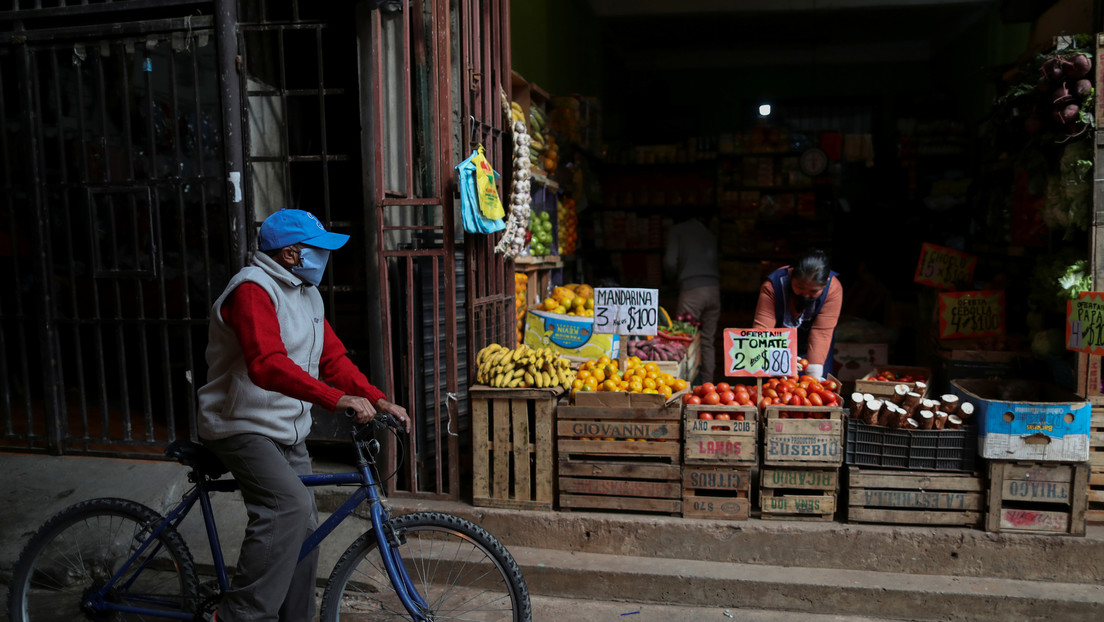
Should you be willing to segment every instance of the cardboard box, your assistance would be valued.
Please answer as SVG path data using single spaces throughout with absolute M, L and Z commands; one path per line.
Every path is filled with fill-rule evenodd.
M 1080 396 L 1051 385 L 1025 380 L 958 379 L 951 382 L 952 391 L 962 399 L 971 402 L 976 409 L 973 417 L 978 429 L 979 452 L 985 459 L 1072 462 L 1089 461 L 1091 405 Z
M 524 340 L 525 344 L 533 348 L 548 347 L 572 361 L 595 360 L 604 355 L 612 359 L 619 358 L 620 335 L 593 334 L 593 318 L 531 310 L 527 312 Z
M 888 343 L 846 343 L 836 342 L 833 348 L 833 375 L 842 381 L 858 380 L 873 370 L 877 365 L 888 365 Z

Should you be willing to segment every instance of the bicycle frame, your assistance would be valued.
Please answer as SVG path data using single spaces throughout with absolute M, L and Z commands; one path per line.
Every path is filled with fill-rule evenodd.
M 366 459 L 354 432 L 354 445 L 358 456 L 356 472 L 301 475 L 300 479 L 308 487 L 335 485 L 354 485 L 358 488 L 303 542 L 299 555 L 300 561 L 319 545 L 328 535 L 362 503 L 368 501 L 370 518 L 385 569 L 399 599 L 415 622 L 427 621 L 426 612 L 429 608 L 409 577 L 398 550 L 399 543 L 388 525 L 389 518 L 371 468 L 373 463 Z M 121 612 L 173 619 L 192 620 L 195 612 L 154 610 L 111 603 L 104 598 L 118 582 L 132 583 L 145 568 L 132 566 L 167 527 L 177 528 L 199 501 L 219 587 L 224 594 L 229 588 L 229 579 L 211 504 L 210 492 L 235 492 L 240 488 L 235 480 L 208 480 L 193 470 L 188 478 L 196 484 L 147 536 L 138 548 L 109 581 L 96 592 L 85 597 L 84 606 L 96 612 Z

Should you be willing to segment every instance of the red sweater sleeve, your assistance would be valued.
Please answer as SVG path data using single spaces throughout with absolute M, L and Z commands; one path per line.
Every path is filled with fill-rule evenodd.
M 761 287 L 760 292 L 755 311 L 752 328 L 757 329 L 776 328 L 775 295 L 773 284 L 770 280 L 766 280 Z
M 259 387 L 313 403 L 333 411 L 337 402 L 346 392 L 364 396 L 374 402 L 384 395 L 369 384 L 346 356 L 344 348 L 334 335 L 335 346 L 330 342 L 331 329 L 326 324 L 326 339 L 323 346 L 320 374 L 326 382 L 314 378 L 290 359 L 280 336 L 280 328 L 273 302 L 261 286 L 249 282 L 239 285 L 223 303 L 221 315 L 237 336 L 251 381 Z M 367 386 L 375 389 L 375 393 L 348 391 L 357 385 L 347 381 L 350 366 Z M 335 358 L 344 359 L 348 367 L 333 362 Z M 336 367 L 338 372 L 326 372 Z
M 322 357 L 320 363 L 320 375 L 328 383 L 343 390 L 347 394 L 364 397 L 374 405 L 381 399 L 385 398 L 384 393 L 370 383 L 366 377 L 354 363 L 348 358 L 346 349 L 327 320 L 324 325 L 325 335 Z

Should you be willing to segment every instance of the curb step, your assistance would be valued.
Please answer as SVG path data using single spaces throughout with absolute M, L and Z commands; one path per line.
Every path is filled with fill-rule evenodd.
M 574 552 L 514 546 L 509 548 L 521 567 L 531 592 L 536 595 L 579 599 L 620 600 L 645 603 L 779 610 L 819 614 L 876 616 L 880 619 L 1004 622 L 1011 620 L 1104 620 L 1104 586 L 977 577 L 957 577 L 938 575 L 909 575 L 872 571 L 792 567 Z

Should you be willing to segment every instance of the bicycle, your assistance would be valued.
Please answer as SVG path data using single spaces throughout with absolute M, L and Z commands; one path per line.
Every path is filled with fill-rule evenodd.
M 24 548 L 14 569 L 7 611 L 12 622 L 71 621 L 78 619 L 153 619 L 201 620 L 209 617 L 229 583 L 209 494 L 237 490 L 237 481 L 219 478 L 228 472 L 219 459 L 201 444 L 179 439 L 169 444 L 164 453 L 189 468 L 188 480 L 193 484 L 165 517 L 138 502 L 117 498 L 101 498 L 76 503 L 48 520 Z M 391 517 L 386 510 L 374 459 L 380 447 L 375 433 L 389 429 L 401 446 L 398 423 L 386 413 L 378 413 L 374 420 L 362 426 L 354 425 L 351 436 L 356 458 L 356 472 L 300 475 L 305 486 L 354 485 L 357 490 L 301 544 L 300 559 L 310 552 L 362 503 L 367 503 L 372 526 L 343 552 L 326 582 L 318 617 L 322 621 L 399 619 L 419 621 L 458 619 L 531 621 L 532 609 L 527 586 L 515 559 L 495 537 L 467 519 L 439 512 L 421 512 Z M 215 578 L 201 584 L 194 559 L 177 528 L 199 502 L 213 561 Z

